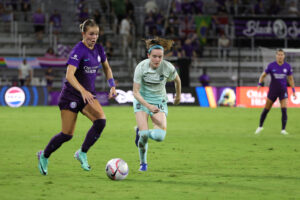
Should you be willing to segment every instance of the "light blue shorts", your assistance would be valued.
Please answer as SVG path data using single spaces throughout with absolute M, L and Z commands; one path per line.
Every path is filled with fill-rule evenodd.
M 135 99 L 134 98 L 133 103 L 134 111 L 135 113 L 140 111 L 144 111 L 145 112 L 151 116 L 155 113 L 150 112 L 150 110 L 144 106 Z M 160 112 L 164 112 L 167 117 L 168 113 L 168 109 L 167 102 L 165 100 L 155 103 L 149 103 L 156 106 L 160 109 Z

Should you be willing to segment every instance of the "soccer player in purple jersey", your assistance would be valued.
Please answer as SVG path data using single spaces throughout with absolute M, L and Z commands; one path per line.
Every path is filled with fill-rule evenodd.
M 285 129 L 287 121 L 287 102 L 288 98 L 287 87 L 287 80 L 292 89 L 293 93 L 293 97 L 296 98 L 294 80 L 292 75 L 292 71 L 291 67 L 288 63 L 284 61 L 285 57 L 285 53 L 282 49 L 278 49 L 276 53 L 276 61 L 270 63 L 265 71 L 260 75 L 258 86 L 258 91 L 263 83 L 265 77 L 270 73 L 271 78 L 271 82 L 269 88 L 269 90 L 265 107 L 260 117 L 259 127 L 256 129 L 255 134 L 259 134 L 263 129 L 263 124 L 266 117 L 274 102 L 279 98 L 281 107 L 282 115 L 282 127 L 281 134 L 286 135 L 289 133 Z
M 80 25 L 81 34 L 83 39 L 74 47 L 67 62 L 66 80 L 59 99 L 59 107 L 61 111 L 61 115 L 62 127 L 61 132 L 54 136 L 49 142 L 45 149 L 38 152 L 38 167 L 42 175 L 47 175 L 48 171 L 48 159 L 52 153 L 58 149 L 63 143 L 69 141 L 72 137 L 74 132 L 77 116 L 79 111 L 92 121 L 93 125 L 87 133 L 86 137 L 80 149 L 76 151 L 74 156 L 81 164 L 81 166 L 84 170 L 89 171 L 90 167 L 87 160 L 87 153 L 89 149 L 99 138 L 106 124 L 106 118 L 103 110 L 99 102 L 95 97 L 95 80 L 100 63 L 102 63 L 104 73 L 111 89 L 110 88 L 109 98 L 116 97 L 116 91 L 112 72 L 106 57 L 103 47 L 96 43 L 99 35 L 99 28 L 94 20 L 88 19 Z

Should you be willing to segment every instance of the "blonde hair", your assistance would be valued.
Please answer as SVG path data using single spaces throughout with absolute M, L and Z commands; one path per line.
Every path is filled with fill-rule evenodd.
M 85 33 L 88 29 L 88 27 L 92 27 L 96 26 L 99 27 L 97 23 L 92 19 L 88 19 L 86 20 L 81 24 L 80 25 L 80 31 Z
M 163 47 L 165 51 L 166 50 L 170 50 L 174 43 L 174 41 L 172 40 L 170 40 L 158 37 L 156 37 L 152 39 L 144 39 L 144 40 L 146 44 L 146 48 L 149 49 L 153 46 L 155 45 L 159 45 Z

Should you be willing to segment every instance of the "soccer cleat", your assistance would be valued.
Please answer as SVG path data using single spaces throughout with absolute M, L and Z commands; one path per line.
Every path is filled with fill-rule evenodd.
M 135 143 L 138 148 L 139 135 L 138 133 L 139 131 L 139 129 L 136 125 L 134 128 L 134 129 L 136 133 Z
M 288 135 L 288 132 L 285 130 L 281 130 L 281 134 L 284 135 Z
M 139 172 L 140 171 L 147 171 L 147 163 L 144 163 L 140 164 Z
M 259 134 L 263 129 L 263 127 L 258 127 L 255 132 L 255 134 Z
M 42 151 L 40 151 L 37 153 L 38 161 L 38 166 L 39 170 L 42 175 L 47 175 L 48 173 L 47 168 L 48 170 L 48 158 L 45 158 L 44 155 L 44 151 L 40 150 Z
M 84 170 L 89 171 L 90 171 L 91 168 L 90 167 L 87 160 L 87 155 L 86 153 L 81 151 L 81 149 L 80 149 L 76 151 L 74 155 L 74 158 L 78 160 L 81 164 L 81 166 Z

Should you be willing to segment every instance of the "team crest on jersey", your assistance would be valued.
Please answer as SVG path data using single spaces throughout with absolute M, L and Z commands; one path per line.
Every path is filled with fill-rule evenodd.
M 160 81 L 164 80 L 164 75 L 160 75 Z
M 284 67 L 283 72 L 286 73 L 287 71 L 286 67 L 285 69 Z
M 78 57 L 76 53 L 73 57 L 70 58 L 76 60 L 78 61 Z
M 77 107 L 77 103 L 75 102 L 71 102 L 70 105 L 70 107 L 74 109 L 75 108 Z
M 97 59 L 99 63 L 101 61 L 101 57 L 98 55 Z

